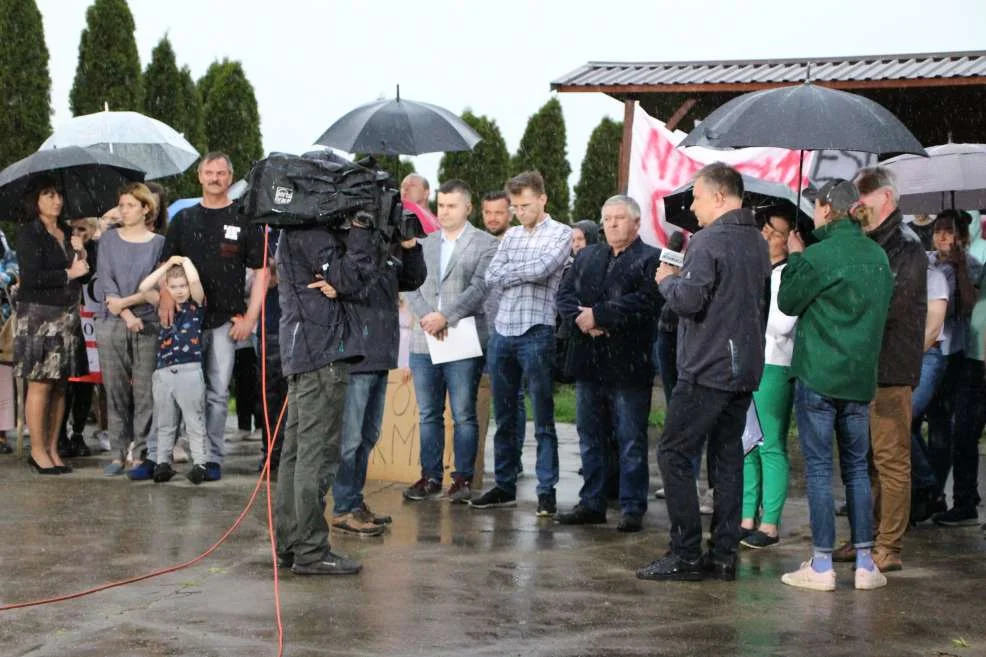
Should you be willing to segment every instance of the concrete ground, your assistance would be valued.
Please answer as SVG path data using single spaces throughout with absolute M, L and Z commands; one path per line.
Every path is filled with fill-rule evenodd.
M 333 548 L 363 561 L 365 568 L 359 577 L 301 578 L 286 571 L 281 580 L 286 655 L 300 657 L 320 655 L 619 656 L 641 655 L 780 656 L 986 656 L 983 589 L 986 582 L 986 542 L 981 528 L 944 529 L 927 524 L 906 536 L 905 571 L 889 574 L 890 586 L 875 592 L 854 592 L 849 566 L 839 566 L 839 590 L 834 593 L 803 592 L 781 585 L 779 577 L 806 558 L 809 545 L 806 501 L 798 474 L 783 517 L 783 541 L 773 549 L 743 553 L 738 582 L 657 583 L 635 580 L 633 570 L 662 554 L 667 541 L 667 515 L 662 501 L 652 501 L 643 533 L 623 536 L 614 531 L 618 513 L 611 512 L 609 525 L 569 529 L 535 517 L 534 477 L 522 478 L 518 508 L 483 512 L 438 501 L 408 504 L 400 498 L 403 485 L 370 481 L 367 499 L 374 510 L 395 515 L 391 530 L 380 539 L 333 536 Z M 40 478 L 12 456 L 0 456 L 0 605 L 70 593 L 189 560 L 206 550 L 236 518 L 254 486 L 257 443 L 233 443 L 223 482 L 194 487 L 182 478 L 163 485 L 104 478 L 100 467 L 107 457 L 75 459 L 75 474 Z M 68 602 L 0 613 L 0 656 L 268 656 L 277 654 L 271 558 L 263 496 L 241 526 L 211 557 L 186 570 Z M 562 509 L 574 504 L 580 484 L 577 437 L 571 425 L 559 426 L 562 474 L 557 496 Z M 532 474 L 534 449 L 529 440 L 524 467 Z M 492 465 L 492 439 L 487 441 L 487 469 Z M 839 519 L 839 536 L 849 534 L 845 519 Z M 652 467 L 652 484 L 659 486 L 656 467 Z

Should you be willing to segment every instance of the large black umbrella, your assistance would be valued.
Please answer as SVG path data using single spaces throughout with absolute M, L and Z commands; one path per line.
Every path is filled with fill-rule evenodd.
M 398 91 L 397 98 L 377 101 L 363 105 L 349 112 L 333 124 L 316 140 L 316 144 L 332 147 L 351 153 L 383 154 L 388 155 L 417 155 L 422 153 L 460 151 L 471 150 L 481 138 L 469 125 L 450 111 L 432 104 L 401 99 Z
M 742 204 L 758 212 L 768 207 L 777 209 L 793 216 L 797 197 L 796 192 L 783 183 L 765 181 L 743 174 L 744 195 Z M 690 232 L 695 232 L 700 229 L 697 219 L 690 209 L 693 199 L 694 180 L 668 194 L 663 200 L 666 218 L 669 222 Z M 800 206 L 801 210 L 797 217 L 799 229 L 806 228 L 810 231 L 812 224 L 813 205 L 802 197 Z
M 718 149 L 748 147 L 779 147 L 794 150 L 852 150 L 884 155 L 906 153 L 927 156 L 919 142 L 893 114 L 878 104 L 862 96 L 806 83 L 750 93 L 732 99 L 711 113 L 678 146 L 703 146 Z
M 35 180 L 46 175 L 54 179 L 64 197 L 63 214 L 65 218 L 100 216 L 117 204 L 117 191 L 129 182 L 144 181 L 144 172 L 128 161 L 118 156 L 101 150 L 70 146 L 62 148 L 39 151 L 5 168 L 0 174 L 0 218 L 7 219 L 22 218 L 23 197 Z
M 804 151 L 829 150 L 861 151 L 881 155 L 909 153 L 928 157 L 921 144 L 895 116 L 877 103 L 858 95 L 805 83 L 798 85 L 748 93 L 732 99 L 707 116 L 677 147 L 700 146 L 717 149 L 752 147 L 777 147 L 800 151 L 798 182 L 802 180 Z M 800 205 L 801 191 L 799 183 L 798 200 Z

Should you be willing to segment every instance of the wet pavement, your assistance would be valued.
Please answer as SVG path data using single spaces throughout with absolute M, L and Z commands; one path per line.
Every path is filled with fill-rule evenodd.
M 363 561 L 365 570 L 358 577 L 299 577 L 285 571 L 281 580 L 286 655 L 304 657 L 319 655 L 622 656 L 668 655 L 961 656 L 986 655 L 986 542 L 979 526 L 946 530 L 926 523 L 906 536 L 903 572 L 889 574 L 890 586 L 874 592 L 854 592 L 849 565 L 839 566 L 839 589 L 835 594 L 799 591 L 780 584 L 780 575 L 806 559 L 809 543 L 806 502 L 796 458 L 792 495 L 784 512 L 781 544 L 768 550 L 743 552 L 738 582 L 656 583 L 635 580 L 633 570 L 660 555 L 668 539 L 665 503 L 652 499 L 642 534 L 616 533 L 617 510 L 604 527 L 561 527 L 535 516 L 535 483 L 530 473 L 521 480 L 518 508 L 482 512 L 440 501 L 405 504 L 399 483 L 369 482 L 366 499 L 375 511 L 393 514 L 395 522 L 383 537 L 366 539 L 333 535 L 333 548 Z M 195 487 L 180 477 L 165 485 L 105 478 L 100 469 L 107 457 L 75 459 L 76 473 L 57 477 L 38 477 L 12 456 L 0 456 L 0 605 L 74 592 L 186 561 L 205 551 L 235 519 L 253 490 L 258 442 L 229 443 L 230 456 L 223 481 Z M 265 501 L 262 493 L 257 505 L 230 539 L 199 565 L 171 574 L 59 604 L 0 613 L 0 656 L 265 656 L 277 654 L 270 546 L 267 542 Z M 580 484 L 577 439 L 573 426 L 559 425 L 563 476 L 557 492 L 560 509 L 574 504 Z M 533 473 L 534 446 L 530 438 L 524 455 L 527 472 Z M 492 465 L 492 435 L 487 442 L 487 471 Z M 839 537 L 848 536 L 848 524 L 839 518 Z M 651 449 L 653 486 L 660 485 Z

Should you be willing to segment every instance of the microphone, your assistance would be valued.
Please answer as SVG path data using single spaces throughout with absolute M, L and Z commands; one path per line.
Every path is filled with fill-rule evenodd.
M 667 245 L 661 251 L 659 258 L 660 261 L 679 268 L 683 266 L 684 257 L 682 251 L 685 245 L 685 237 L 683 233 L 675 230 L 669 238 Z

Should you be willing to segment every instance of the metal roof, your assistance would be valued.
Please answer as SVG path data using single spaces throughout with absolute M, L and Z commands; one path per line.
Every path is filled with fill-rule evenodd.
M 806 79 L 846 88 L 869 86 L 874 83 L 893 87 L 893 81 L 939 80 L 936 84 L 948 84 L 947 80 L 957 78 L 982 78 L 981 83 L 986 84 L 986 50 L 944 53 L 854 56 L 850 57 L 783 59 L 731 61 L 661 62 L 591 62 L 551 83 L 552 89 L 563 91 L 616 90 L 620 87 L 664 87 L 673 92 L 675 86 L 690 87 L 707 87 L 710 92 L 718 89 L 802 82 Z

